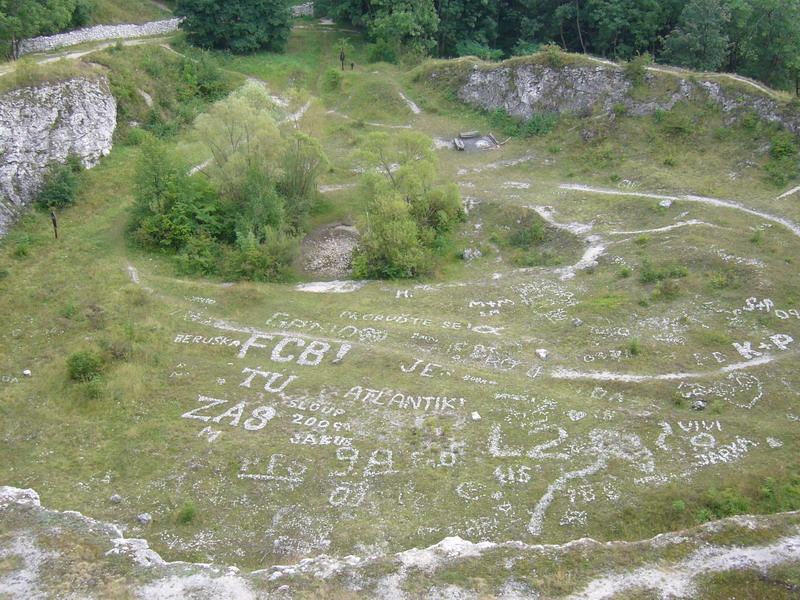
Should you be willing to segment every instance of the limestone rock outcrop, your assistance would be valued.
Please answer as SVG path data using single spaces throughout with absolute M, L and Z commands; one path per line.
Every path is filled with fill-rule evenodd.
M 77 155 L 85 167 L 90 168 L 111 151 L 117 116 L 117 103 L 110 90 L 107 78 L 100 77 L 82 77 L 13 90 L 0 96 L 0 236 L 5 234 L 10 224 L 15 220 L 27 203 L 35 197 L 49 164 L 53 161 L 64 162 L 69 154 Z
M 786 129 L 800 135 L 800 111 L 760 89 L 760 85 L 738 78 L 722 75 L 711 77 L 680 71 L 648 70 L 642 87 L 636 90 L 622 68 L 612 63 L 600 62 L 593 64 L 587 61 L 556 68 L 542 62 L 517 60 L 491 65 L 458 61 L 452 65 L 445 64 L 430 71 L 429 78 L 434 81 L 439 78 L 452 82 L 453 71 L 458 71 L 456 93 L 460 100 L 489 111 L 502 109 L 513 116 L 528 119 L 537 113 L 561 113 L 580 116 L 624 110 L 629 114 L 639 116 L 651 114 L 658 110 L 669 110 L 681 101 L 696 100 L 717 104 L 731 119 L 753 112 L 766 121 L 781 123 Z

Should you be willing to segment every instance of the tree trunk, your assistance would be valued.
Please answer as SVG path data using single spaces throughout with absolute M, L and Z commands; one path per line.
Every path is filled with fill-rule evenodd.
M 586 54 L 586 48 L 582 34 L 581 28 L 579 8 L 579 0 L 575 0 L 576 16 L 576 22 L 579 39 L 583 53 Z

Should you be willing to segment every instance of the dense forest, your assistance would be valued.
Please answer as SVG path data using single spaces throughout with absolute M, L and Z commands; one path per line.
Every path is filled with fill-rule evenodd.
M 567 50 L 626 60 L 646 52 L 659 61 L 697 69 L 729 71 L 756 78 L 779 88 L 796 90 L 800 76 L 800 0 L 562 0 L 317 0 L 315 7 L 318 14 L 332 17 L 340 22 L 365 29 L 373 42 L 372 53 L 376 59 L 397 60 L 404 55 L 434 55 L 445 57 L 472 55 L 493 59 L 531 53 L 543 44 L 554 43 Z
M 432 55 L 443 57 L 474 55 L 490 60 L 531 53 L 544 44 L 556 44 L 566 50 L 625 60 L 648 53 L 658 61 L 703 70 L 729 71 L 756 78 L 772 86 L 800 92 L 800 0 L 362 0 L 316 0 L 314 9 L 319 16 L 330 16 L 341 23 L 365 29 L 371 41 L 371 58 L 393 62 Z M 91 0 L 0 0 L 0 39 L 9 54 L 14 54 L 21 39 L 85 25 L 90 21 L 94 5 Z M 244 39 L 241 50 L 280 49 L 288 33 L 288 0 L 260 0 L 247 8 L 256 14 L 270 16 L 266 20 L 242 19 Z M 231 9 L 232 4 L 185 0 L 179 5 L 179 13 L 193 17 L 196 31 L 198 23 L 220 24 L 218 11 Z M 263 34 L 262 39 L 248 34 L 255 29 Z

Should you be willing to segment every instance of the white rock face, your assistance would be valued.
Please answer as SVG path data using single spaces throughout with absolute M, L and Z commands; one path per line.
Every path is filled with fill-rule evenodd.
M 132 24 L 114 25 L 100 25 L 49 36 L 44 36 L 22 40 L 20 47 L 20 55 L 36 52 L 45 52 L 68 46 L 76 45 L 89 42 L 118 39 L 127 39 L 167 34 L 177 30 L 182 20 L 178 18 L 151 22 L 139 25 Z
M 302 4 L 296 5 L 291 8 L 292 12 L 292 16 L 295 18 L 306 16 L 314 16 L 314 2 L 307 2 Z
M 0 237 L 6 233 L 9 226 L 38 191 L 48 165 L 52 160 L 64 162 L 69 154 L 77 154 L 86 168 L 90 168 L 111 151 L 117 115 L 117 103 L 110 91 L 106 77 L 88 78 L 83 77 L 32 87 L 17 89 L 0 96 Z
M 800 134 L 800 115 L 797 110 L 756 90 L 744 91 L 736 87 L 722 85 L 718 82 L 678 76 L 676 89 L 668 92 L 655 92 L 644 100 L 631 94 L 632 85 L 622 69 L 613 65 L 570 65 L 555 69 L 543 64 L 522 64 L 511 66 L 503 63 L 488 67 L 474 66 L 458 91 L 458 97 L 464 102 L 488 110 L 503 109 L 513 116 L 526 119 L 540 113 L 559 113 L 587 116 L 597 111 L 612 113 L 619 107 L 624 107 L 629 114 L 636 116 L 651 115 L 657 110 L 670 110 L 679 102 L 694 99 L 705 99 L 719 106 L 726 116 L 726 121 L 731 121 L 755 111 L 763 120 L 779 123 L 795 134 Z M 655 74 L 647 73 L 646 80 L 651 81 Z M 430 79 L 436 79 L 441 74 L 433 72 Z

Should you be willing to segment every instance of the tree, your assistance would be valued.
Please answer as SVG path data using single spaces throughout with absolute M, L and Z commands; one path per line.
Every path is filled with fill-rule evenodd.
M 291 13 L 287 0 L 184 0 L 179 0 L 176 14 L 185 18 L 181 26 L 186 32 L 190 42 L 201 47 L 230 50 L 236 53 L 246 53 L 263 50 L 280 52 L 284 50 L 291 30 Z
M 482 47 L 487 49 L 494 48 L 496 44 L 498 31 L 498 3 L 481 0 L 436 0 L 434 4 L 439 21 L 437 37 L 437 48 L 439 56 L 450 56 L 454 54 L 480 54 L 474 50 Z M 465 47 L 470 47 L 474 49 L 466 51 Z M 460 43 L 463 50 L 457 50 Z
M 725 29 L 730 19 L 730 13 L 720 0 L 691 0 L 682 11 L 678 27 L 669 35 L 665 42 L 665 57 L 671 62 L 695 69 L 713 71 L 723 65 L 727 56 L 728 38 Z
M 194 138 L 210 152 L 213 159 L 204 172 L 217 182 L 223 196 L 239 201 L 247 187 L 246 182 L 252 171 L 262 173 L 273 183 L 280 178 L 280 161 L 283 150 L 283 141 L 272 113 L 274 106 L 264 87 L 254 82 L 246 85 L 226 99 L 214 104 L 208 112 L 201 115 L 195 121 Z
M 430 265 L 432 250 L 437 247 L 454 225 L 464 217 L 459 189 L 454 185 L 436 186 L 437 163 L 431 138 L 415 132 L 403 132 L 391 135 L 384 132 L 368 134 L 355 157 L 364 170 L 364 191 L 369 203 L 362 225 L 363 235 L 354 264 L 354 272 L 357 276 L 372 278 L 403 278 L 414 277 L 424 272 Z
M 363 278 L 386 278 L 393 279 L 414 277 L 423 272 L 427 263 L 427 253 L 420 243 L 418 227 L 411 215 L 408 204 L 396 193 L 387 193 L 374 199 L 370 204 L 361 224 L 362 236 L 357 253 L 354 259 L 354 275 Z
M 740 65 L 736 72 L 756 78 L 776 87 L 790 87 L 795 83 L 796 67 L 800 58 L 800 0 L 748 0 L 752 8 L 747 15 L 745 29 L 747 36 L 745 40 Z
M 404 48 L 423 53 L 429 53 L 436 45 L 436 37 L 439 21 L 432 0 L 377 0 L 374 4 L 379 7 L 374 16 L 368 24 L 368 30 L 371 37 L 376 40 L 383 40 L 390 45 Z
M 7 45 L 9 55 L 15 58 L 19 56 L 19 50 L 21 41 L 27 38 L 58 32 L 70 26 L 77 10 L 83 11 L 85 7 L 84 3 L 77 0 L 0 0 L 0 40 Z
M 278 184 L 279 189 L 287 201 L 287 212 L 291 227 L 296 230 L 300 229 L 308 214 L 317 193 L 317 179 L 321 172 L 329 166 L 329 162 L 318 140 L 301 132 L 294 132 L 287 141 L 286 148 L 283 158 L 283 174 Z

